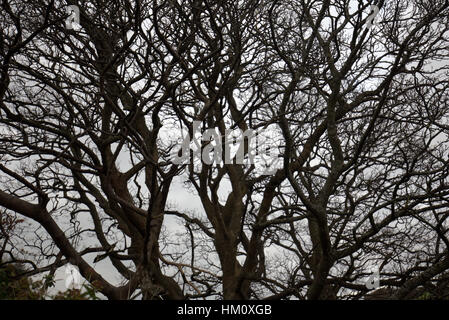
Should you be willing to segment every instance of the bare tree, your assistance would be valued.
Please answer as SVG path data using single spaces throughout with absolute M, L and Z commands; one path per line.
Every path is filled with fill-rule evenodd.
M 29 237 L 17 233 L 4 240 L 10 259 L 24 260 L 23 247 L 35 256 L 29 271 L 35 275 L 71 263 L 78 266 L 83 277 L 110 299 L 185 299 L 212 298 L 223 299 L 361 299 L 370 291 L 365 284 L 374 267 L 379 269 L 380 285 L 388 287 L 389 298 L 416 298 L 416 291 L 443 283 L 449 267 L 448 214 L 449 54 L 449 1 L 333 1 L 277 0 L 214 1 L 210 0 L 36 1 L 3 0 L 1 18 L 0 149 L 0 204 L 8 214 L 16 213 L 31 223 Z M 183 130 L 195 139 L 195 124 L 201 122 L 201 130 L 216 129 L 222 140 L 231 129 L 275 132 L 274 139 L 257 148 L 280 149 L 281 165 L 269 175 L 261 175 L 254 164 L 240 164 L 235 156 L 229 161 L 204 162 L 190 149 L 186 163 L 172 161 L 182 153 L 178 141 Z M 202 207 L 200 212 L 189 211 L 186 204 L 171 204 L 167 197 L 182 184 Z M 90 255 L 96 254 L 95 262 L 107 258 L 124 281 L 118 284 L 110 282 L 92 266 Z M 72 28 L 67 28 L 67 5 L 78 6 L 80 15 Z M 245 136 L 238 147 L 248 160 L 253 156 L 253 141 Z M 211 151 L 212 141 L 199 141 L 199 151 Z M 213 146 L 225 153 L 225 145 Z

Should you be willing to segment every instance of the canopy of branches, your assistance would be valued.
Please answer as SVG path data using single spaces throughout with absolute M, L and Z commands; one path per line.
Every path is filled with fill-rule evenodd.
M 86 282 L 109 299 L 363 299 L 379 286 L 386 288 L 387 298 L 402 299 L 426 296 L 444 298 L 449 268 L 449 80 L 449 1 L 265 0 L 119 0 L 2 0 L 0 14 L 0 260 L 23 262 L 28 275 L 40 275 L 68 264 L 76 265 Z M 278 166 L 266 173 L 258 160 L 251 164 L 253 141 L 246 135 L 234 147 L 246 157 L 242 164 L 233 155 L 226 161 L 221 138 L 200 140 L 196 132 L 214 129 L 218 137 L 252 131 L 270 136 L 256 147 L 277 155 Z M 181 163 L 172 160 L 182 154 L 181 143 L 187 134 L 194 142 Z M 376 268 L 380 279 L 374 288 L 365 284 Z M 204 160 L 204 154 L 215 154 L 213 163 Z M 15 219 L 24 220 L 15 228 L 10 227 Z

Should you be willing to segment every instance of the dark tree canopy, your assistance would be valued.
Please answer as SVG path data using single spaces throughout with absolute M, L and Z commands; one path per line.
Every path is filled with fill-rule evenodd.
M 85 280 L 109 299 L 362 299 L 373 292 L 365 284 L 374 267 L 390 299 L 418 298 L 417 292 L 443 295 L 437 287 L 446 286 L 449 268 L 449 1 L 263 0 L 134 0 L 107 1 L 99 0 L 2 0 L 0 14 L 0 207 L 1 219 L 0 260 L 23 262 L 32 276 L 70 264 L 76 265 Z M 229 129 L 274 133 L 265 145 L 279 151 L 280 165 L 270 175 L 262 175 L 254 165 L 218 161 L 210 165 L 192 155 L 187 163 L 173 163 L 173 155 L 179 155 L 181 134 L 188 132 L 192 138 L 195 121 L 201 121 L 201 130 L 214 129 L 223 137 Z M 104 260 L 121 280 L 115 282 L 94 266 Z M 24 220 L 24 227 L 7 233 L 5 218 Z M 79 7 L 79 18 L 68 28 L 67 5 Z M 243 138 L 240 149 L 247 156 L 252 152 L 251 140 Z M 370 9 L 373 4 L 380 8 L 375 18 Z M 211 147 L 211 142 L 201 141 L 200 149 Z M 177 201 L 182 189 L 191 194 Z M 200 210 L 188 209 L 196 202 Z

